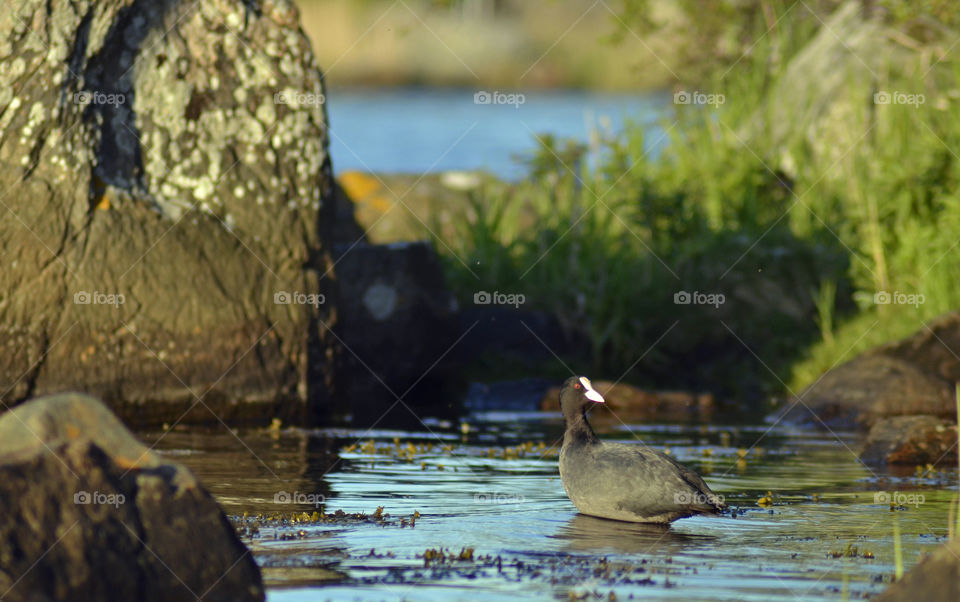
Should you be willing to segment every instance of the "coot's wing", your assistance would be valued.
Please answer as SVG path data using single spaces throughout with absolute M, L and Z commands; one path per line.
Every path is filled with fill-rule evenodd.
M 676 468 L 684 481 L 688 483 L 690 487 L 700 494 L 701 499 L 705 500 L 717 510 L 722 510 L 725 506 L 720 496 L 714 493 L 699 474 L 670 456 L 645 446 L 639 446 L 633 445 L 629 447 L 639 447 L 639 453 L 652 459 L 653 456 L 673 464 Z
M 724 505 L 699 475 L 673 458 L 644 445 L 604 443 L 595 455 L 596 480 L 604 485 L 608 495 L 614 496 L 623 506 L 641 514 L 681 513 L 688 516 L 693 514 L 719 512 Z

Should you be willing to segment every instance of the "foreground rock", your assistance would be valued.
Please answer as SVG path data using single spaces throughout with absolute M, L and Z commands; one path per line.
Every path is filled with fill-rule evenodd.
M 921 600 L 925 602 L 954 602 L 960 599 L 960 539 L 955 539 L 941 547 L 920 562 L 904 575 L 902 579 L 891 586 L 875 599 L 879 602 L 912 602 Z
M 4 192 L 0 237 L 5 266 L 0 272 L 0 388 L 8 405 L 39 393 L 75 388 L 98 394 L 128 422 L 139 424 L 185 421 L 203 422 L 282 419 L 307 421 L 322 411 L 335 349 L 328 332 L 335 314 L 327 289 L 332 185 L 322 79 L 292 1 L 152 2 L 50 2 L 23 0 L 0 12 L 0 187 Z
M 263 600 L 264 592 L 258 567 L 212 498 L 187 469 L 146 449 L 100 401 L 76 393 L 32 399 L 0 417 L 0 528 L 0 590 L 5 601 L 34 600 L 222 600 L 226 601 Z
M 911 465 L 942 464 L 957 466 L 957 425 L 946 420 L 926 415 L 916 416 L 900 416 L 878 420 L 869 431 L 866 442 L 860 456 L 865 462 Z
M 953 350 L 960 350 L 960 312 L 954 312 L 943 317 L 906 339 L 873 349 L 831 370 L 798 396 L 803 403 L 789 403 L 781 412 L 787 421 L 819 425 L 824 424 L 831 428 L 849 428 L 868 429 L 881 418 L 914 415 L 928 415 L 952 421 L 956 421 L 956 408 L 954 382 L 960 381 L 960 360 Z

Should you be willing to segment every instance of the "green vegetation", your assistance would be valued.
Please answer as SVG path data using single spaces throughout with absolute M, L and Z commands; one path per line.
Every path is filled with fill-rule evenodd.
M 911 334 L 937 315 L 960 306 L 960 191 L 960 97 L 957 58 L 944 52 L 957 37 L 942 22 L 933 27 L 918 17 L 906 22 L 897 1 L 882 2 L 885 18 L 862 26 L 879 28 L 861 39 L 884 40 L 882 46 L 847 48 L 847 63 L 806 53 L 804 65 L 824 72 L 796 71 L 791 65 L 818 40 L 824 46 L 823 25 L 788 2 L 755 2 L 771 14 L 757 23 L 734 19 L 737 38 L 750 53 L 723 57 L 728 64 L 696 87 L 726 100 L 712 105 L 679 104 L 663 125 L 667 144 L 659 149 L 639 125 L 629 126 L 622 135 L 600 137 L 588 158 L 584 147 L 543 137 L 526 181 L 513 185 L 491 183 L 478 192 L 462 220 L 453 250 L 475 268 L 479 281 L 450 257 L 450 280 L 464 301 L 478 288 L 523 292 L 530 307 L 552 311 L 570 328 L 589 336 L 594 373 L 644 384 L 698 387 L 753 399 L 810 383 L 828 368 L 873 345 Z M 675 304 L 677 291 L 724 294 L 725 302 L 719 306 Z M 821 84 L 833 69 L 849 70 L 833 89 Z M 933 15 L 950 24 L 960 12 L 931 1 L 945 12 Z M 902 94 L 888 104 L 876 93 Z

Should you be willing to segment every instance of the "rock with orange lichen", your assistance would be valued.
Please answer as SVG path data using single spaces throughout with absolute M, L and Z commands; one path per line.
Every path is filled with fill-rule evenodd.
M 684 391 L 654 391 L 641 389 L 625 383 L 615 383 L 608 381 L 594 381 L 593 385 L 605 400 L 605 404 L 596 407 L 591 413 L 591 420 L 618 419 L 625 420 L 656 420 L 685 419 L 710 416 L 714 410 L 716 402 L 714 396 L 709 393 L 696 393 Z M 559 387 L 552 387 L 544 395 L 541 402 L 541 409 L 548 411 L 558 410 Z
M 870 430 L 863 450 L 860 455 L 862 459 L 869 462 L 908 465 L 945 464 L 956 465 L 958 436 L 956 424 L 934 416 L 926 415 L 888 417 L 877 421 Z

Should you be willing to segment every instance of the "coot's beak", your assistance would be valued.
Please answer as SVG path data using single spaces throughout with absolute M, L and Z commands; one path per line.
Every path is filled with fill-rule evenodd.
M 590 380 L 585 377 L 580 377 L 580 381 L 584 387 L 585 392 L 585 396 L 590 400 L 599 403 L 604 403 L 604 399 L 592 386 Z

